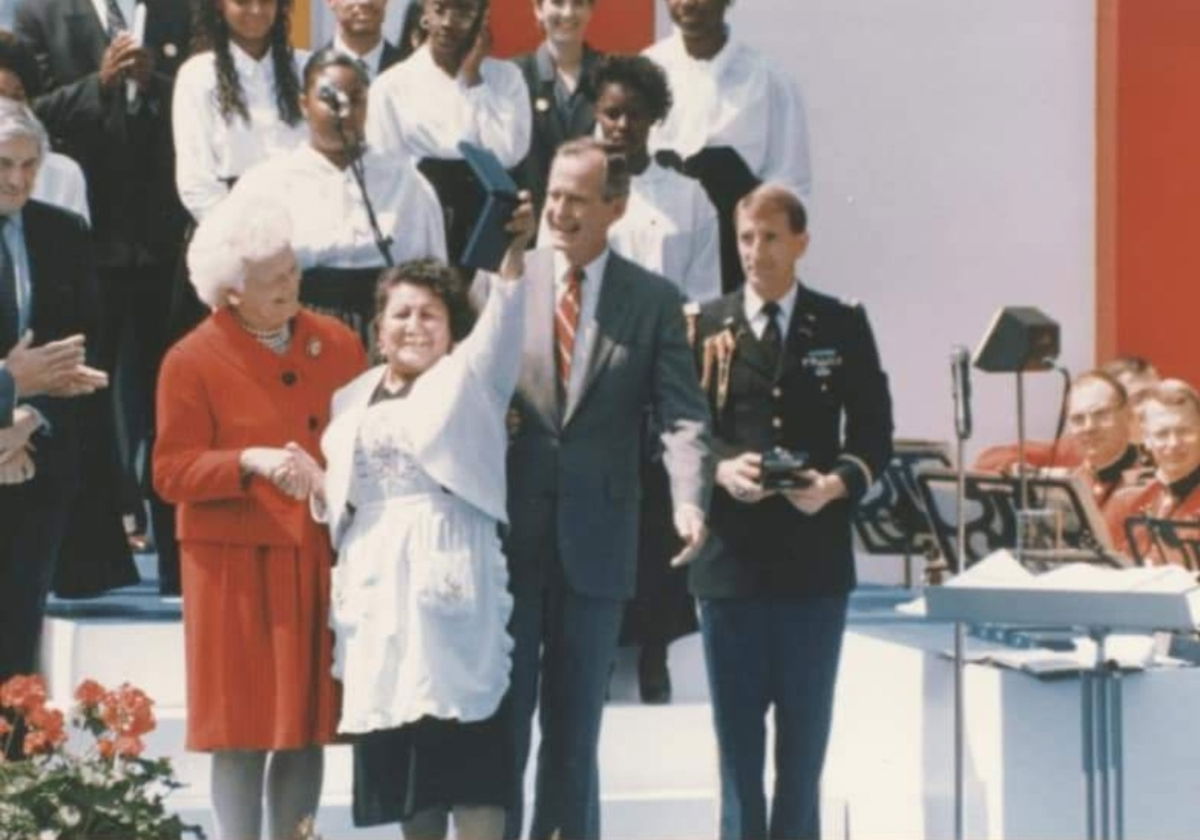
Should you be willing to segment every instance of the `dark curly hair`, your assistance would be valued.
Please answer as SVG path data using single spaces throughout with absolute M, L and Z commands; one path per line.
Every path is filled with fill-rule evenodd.
M 474 315 L 469 301 L 466 287 L 459 272 L 439 260 L 431 258 L 422 258 L 407 261 L 397 266 L 384 270 L 377 281 L 375 299 L 375 320 L 377 329 L 392 290 L 403 283 L 427 289 L 446 306 L 449 316 L 451 337 L 456 344 L 468 335 L 474 323 Z
M 193 53 L 211 49 L 215 53 L 217 81 L 217 101 L 222 118 L 228 122 L 238 115 L 248 122 L 250 117 L 230 50 L 230 34 L 228 26 L 218 6 L 218 0 L 192 0 L 193 33 Z M 297 125 L 302 119 L 300 104 L 300 82 L 295 67 L 294 55 L 289 35 L 292 0 L 277 0 L 276 16 L 270 32 L 272 62 L 275 79 L 276 106 L 280 119 L 289 125 Z
M 593 69 L 590 78 L 590 95 L 595 103 L 606 84 L 618 84 L 638 93 L 647 105 L 653 122 L 658 123 L 667 116 L 674 102 L 666 74 L 653 60 L 641 55 L 625 55 L 611 54 L 602 58 Z
M 8 71 L 17 76 L 25 90 L 26 98 L 30 101 L 40 93 L 40 74 L 34 55 L 13 33 L 6 30 L 0 30 L 0 70 Z

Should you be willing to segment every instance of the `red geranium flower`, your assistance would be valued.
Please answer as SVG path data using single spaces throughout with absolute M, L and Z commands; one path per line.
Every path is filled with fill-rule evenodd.
M 118 755 L 124 757 L 135 757 L 140 755 L 144 749 L 144 745 L 140 737 L 134 736 L 126 736 L 122 735 L 117 737 L 113 745 L 113 751 Z
M 141 690 L 126 683 L 116 689 L 107 693 L 104 697 L 101 716 L 105 724 L 117 735 L 140 736 L 153 730 L 156 724 L 152 709 L 153 701 Z
M 113 740 L 108 738 L 99 738 L 97 741 L 97 749 L 101 757 L 107 759 L 111 759 L 115 753 L 115 745 Z
M 86 708 L 92 708 L 97 706 L 104 698 L 106 691 L 104 687 L 94 680 L 87 679 L 79 684 L 74 694 L 75 700 Z
M 39 675 L 18 675 L 12 677 L 0 687 L 0 707 L 12 708 L 22 713 L 27 713 L 43 705 L 46 699 L 46 689 L 44 679 Z

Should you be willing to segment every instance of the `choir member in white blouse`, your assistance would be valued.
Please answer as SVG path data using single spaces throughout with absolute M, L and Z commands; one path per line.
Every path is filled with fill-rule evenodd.
M 381 267 L 385 264 L 352 163 L 361 165 L 364 185 L 381 233 L 388 239 L 387 251 L 393 264 L 425 256 L 445 260 L 446 254 L 440 205 L 431 186 L 404 154 L 364 146 L 361 141 L 368 112 L 368 79 L 362 65 L 333 47 L 314 54 L 304 68 L 302 107 L 308 125 L 309 142 L 253 167 L 235 186 L 235 193 L 261 193 L 278 197 L 289 209 L 293 223 L 292 245 L 302 271 L 318 266 L 345 268 Z M 339 115 L 332 106 L 340 99 L 345 103 L 338 128 Z
M 405 153 L 381 151 L 363 145 L 369 81 L 363 65 L 333 47 L 316 53 L 304 68 L 302 106 L 309 130 L 309 142 L 253 167 L 236 185 L 232 194 L 274 197 L 287 207 L 292 220 L 292 246 L 304 276 L 300 296 L 305 303 L 341 319 L 359 332 L 366 346 L 372 346 L 373 294 L 379 269 L 412 259 L 433 257 L 445 261 L 446 254 L 442 213 L 436 194 Z
M 733 0 L 665 0 L 676 31 L 644 51 L 666 71 L 675 100 L 670 115 L 650 133 L 650 150 L 670 150 L 685 162 L 684 172 L 700 179 L 717 208 L 722 227 L 722 260 L 725 289 L 740 285 L 743 278 L 732 233 L 733 209 L 740 197 L 764 180 L 782 184 L 807 202 L 811 189 L 807 120 L 799 88 L 760 52 L 732 38 L 724 17 Z
M 176 183 L 181 201 L 197 221 L 227 195 L 231 186 L 253 164 L 303 144 L 307 137 L 299 102 L 299 69 L 308 55 L 293 49 L 289 41 L 289 22 L 292 0 L 198 0 L 196 43 L 197 51 L 179 70 L 174 90 L 172 112 L 176 159 Z
M 505 167 L 514 167 L 528 152 L 531 132 L 531 112 L 528 92 L 520 71 L 513 64 L 488 57 L 490 37 L 487 25 L 487 0 L 422 0 L 421 24 L 426 40 L 409 58 L 380 75 L 370 88 L 367 136 L 371 145 L 382 150 L 400 149 L 410 155 L 433 184 L 446 214 L 447 242 L 451 262 L 457 259 L 479 208 L 479 191 L 458 149 L 459 141 L 468 141 L 489 149 Z
M 663 71 L 646 57 L 613 55 L 603 58 L 592 76 L 598 137 L 611 149 L 626 156 L 631 174 L 630 197 L 624 214 L 609 230 L 609 242 L 615 251 L 673 282 L 688 299 L 701 304 L 721 295 L 717 212 L 698 182 L 656 162 L 648 153 L 647 138 L 652 126 L 662 120 L 671 110 L 672 94 Z

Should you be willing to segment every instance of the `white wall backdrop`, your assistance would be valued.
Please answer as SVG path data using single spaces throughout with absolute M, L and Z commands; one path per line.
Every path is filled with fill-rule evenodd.
M 1063 362 L 1076 371 L 1094 363 L 1094 182 L 1095 0 L 738 0 L 730 14 L 734 36 L 763 49 L 802 83 L 809 111 L 814 176 L 813 245 L 802 269 L 806 281 L 817 288 L 862 300 L 868 308 L 893 385 L 898 435 L 949 437 L 952 433 L 947 356 L 952 343 L 974 346 L 999 305 L 1036 305 L 1063 324 Z M 973 448 L 1015 438 L 1014 384 L 1011 376 L 975 374 L 976 435 Z M 1042 374 L 1028 377 L 1030 435 L 1051 436 L 1059 389 L 1058 377 Z

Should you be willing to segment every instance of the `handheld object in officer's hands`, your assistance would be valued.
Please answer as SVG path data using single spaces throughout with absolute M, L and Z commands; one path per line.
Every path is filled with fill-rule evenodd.
M 806 488 L 812 485 L 812 478 L 805 472 L 810 469 L 808 453 L 787 449 L 778 445 L 762 452 L 760 485 L 765 492 Z

